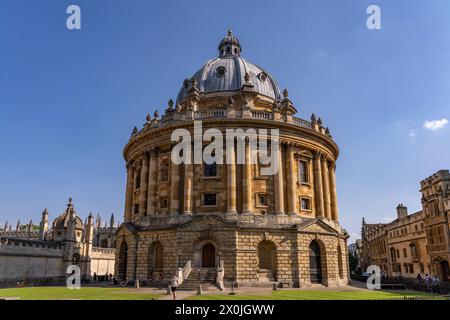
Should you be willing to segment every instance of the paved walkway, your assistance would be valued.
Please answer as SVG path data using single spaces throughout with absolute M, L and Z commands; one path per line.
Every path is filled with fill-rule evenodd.
M 351 285 L 344 287 L 327 287 L 319 285 L 308 288 L 285 288 L 279 290 L 286 291 L 308 291 L 312 290 L 333 291 L 337 290 L 340 291 L 366 291 L 368 290 L 363 282 L 352 281 Z M 272 295 L 272 288 L 250 287 L 245 287 L 243 288 L 235 289 L 234 292 L 240 295 Z M 192 296 L 196 296 L 196 291 L 177 291 L 177 300 L 182 300 Z M 228 295 L 231 291 L 231 289 L 227 288 L 223 291 L 217 290 L 210 290 L 202 292 L 205 295 Z M 164 295 L 157 300 L 172 300 L 172 296 L 167 294 L 167 290 L 153 290 L 153 293 L 159 293 Z

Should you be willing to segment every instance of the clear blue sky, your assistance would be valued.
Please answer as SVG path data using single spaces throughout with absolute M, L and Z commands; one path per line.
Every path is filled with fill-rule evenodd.
M 17 219 L 38 221 L 42 210 L 47 206 L 53 219 L 64 210 L 69 196 L 73 197 L 76 208 L 83 217 L 92 211 L 106 218 L 113 212 L 122 216 L 124 203 L 125 171 L 122 150 L 134 126 L 143 124 L 147 113 L 164 109 L 170 97 L 175 99 L 183 80 L 191 75 L 208 59 L 217 55 L 217 44 L 230 26 L 242 43 L 244 57 L 268 70 L 289 93 L 299 112 L 298 116 L 308 119 L 313 111 L 322 117 L 342 150 L 337 167 L 337 180 L 341 222 L 352 235 L 359 233 L 361 218 L 374 223 L 394 216 L 396 204 L 403 201 L 413 212 L 420 209 L 419 181 L 438 170 L 450 167 L 450 124 L 434 131 L 423 128 L 424 121 L 450 119 L 450 2 L 446 0 L 422 1 L 399 0 L 259 1 L 193 1 L 95 0 L 49 1 L 0 0 L 0 224 L 7 220 L 15 224 Z M 82 31 L 66 30 L 66 7 L 71 4 L 80 5 L 82 12 Z M 366 9 L 369 4 L 378 4 L 382 11 L 382 30 L 369 31 L 366 27 Z

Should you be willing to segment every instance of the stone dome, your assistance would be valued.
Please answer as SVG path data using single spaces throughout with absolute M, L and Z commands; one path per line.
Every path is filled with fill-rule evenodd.
M 63 229 L 67 228 L 69 220 L 71 219 L 71 216 L 74 216 L 76 220 L 76 228 L 78 229 L 82 229 L 83 227 L 83 223 L 81 219 L 81 218 L 76 215 L 75 210 L 72 203 L 72 199 L 70 198 L 69 198 L 69 202 L 67 206 L 67 208 L 64 213 L 59 216 L 54 220 L 52 225 L 54 229 Z
M 219 92 L 234 92 L 240 90 L 246 81 L 246 75 L 248 74 L 250 84 L 253 85 L 253 90 L 257 93 L 275 100 L 281 100 L 281 92 L 272 76 L 262 68 L 249 62 L 240 56 L 242 49 L 239 41 L 229 30 L 227 36 L 219 43 L 219 56 L 206 62 L 189 80 L 185 80 L 177 98 L 177 104 L 187 97 L 188 93 L 192 86 L 192 81 L 195 80 L 197 88 L 203 94 Z

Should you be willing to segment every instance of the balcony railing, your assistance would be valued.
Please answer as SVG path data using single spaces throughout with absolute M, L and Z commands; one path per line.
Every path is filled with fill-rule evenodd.
M 296 125 L 310 129 L 311 129 L 311 123 L 305 120 L 299 118 L 293 117 L 293 123 Z
M 197 119 L 201 119 L 220 118 L 225 118 L 227 117 L 227 113 L 225 109 L 214 109 L 216 110 L 200 111 L 195 112 L 195 114 L 194 118 Z
M 183 112 L 175 112 L 163 115 L 161 119 L 154 119 L 145 124 L 144 128 L 141 132 L 159 128 L 168 127 L 191 120 L 212 119 L 224 119 L 229 117 L 226 108 L 219 108 L 203 111 L 199 111 L 191 112 L 189 116 L 189 111 Z M 314 130 L 310 122 L 296 117 L 283 117 L 278 121 L 290 123 L 297 126 L 312 130 Z M 270 120 L 274 120 L 275 116 L 273 112 L 258 110 L 251 110 L 250 113 L 252 119 Z M 139 134 L 137 133 L 132 136 Z
M 254 118 L 261 119 L 272 120 L 273 118 L 273 114 L 269 112 L 263 111 L 253 110 L 252 113 L 252 117 Z

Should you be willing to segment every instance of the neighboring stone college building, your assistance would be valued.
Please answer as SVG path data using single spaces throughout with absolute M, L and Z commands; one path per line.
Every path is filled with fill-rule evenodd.
M 387 276 L 416 277 L 419 273 L 439 276 L 441 280 L 450 281 L 450 272 L 449 268 L 450 252 L 450 174 L 448 170 L 441 170 L 421 182 L 422 204 L 424 210 L 408 215 L 407 209 L 402 203 L 397 206 L 397 219 L 389 223 L 367 224 L 363 218 L 361 253 L 359 258 L 362 271 L 366 270 L 369 265 L 378 265 Z
M 207 282 L 229 285 L 232 281 L 239 285 L 268 285 L 277 284 L 306 287 L 316 284 L 331 286 L 348 285 L 348 271 L 347 232 L 339 225 L 335 172 L 335 164 L 339 151 L 329 131 L 314 114 L 309 121 L 295 117 L 296 109 L 289 99 L 287 90 L 281 91 L 269 73 L 241 57 L 241 45 L 231 32 L 219 44 L 219 56 L 209 61 L 190 78 L 184 81 L 175 104 L 170 100 L 162 118 L 157 111 L 152 119 L 149 115 L 142 129 L 135 128 L 124 150 L 127 170 L 127 179 L 124 221 L 117 233 L 116 276 L 130 280 L 151 281 L 156 275 L 167 281 L 176 270 L 188 284 Z M 193 134 L 194 120 L 202 121 L 203 130 L 214 128 L 224 133 L 226 129 L 279 129 L 281 146 L 274 156 L 281 160 L 281 169 L 276 175 L 264 175 L 261 170 L 265 165 L 261 163 L 248 164 L 252 153 L 248 141 L 242 141 L 247 164 L 174 164 L 171 160 L 171 134 L 176 129 L 185 129 Z M 239 140 L 230 148 L 224 149 L 224 153 L 235 159 Z
M 70 198 L 67 209 L 55 219 L 50 228 L 48 223 L 49 213 L 45 208 L 39 227 L 34 226 L 31 221 L 27 226 L 21 226 L 20 221 L 17 223 L 16 230 L 12 230 L 11 226 L 6 223 L 3 229 L 0 229 L 0 286 L 7 286 L 21 284 L 29 284 L 63 280 L 66 274 L 67 267 L 74 264 L 80 266 L 82 277 L 90 279 L 95 275 L 105 277 L 114 274 L 115 254 L 115 234 L 118 228 L 114 226 L 114 216 L 111 217 L 110 225 L 101 227 L 99 217 L 95 226 L 91 213 L 84 224 L 76 212 Z

